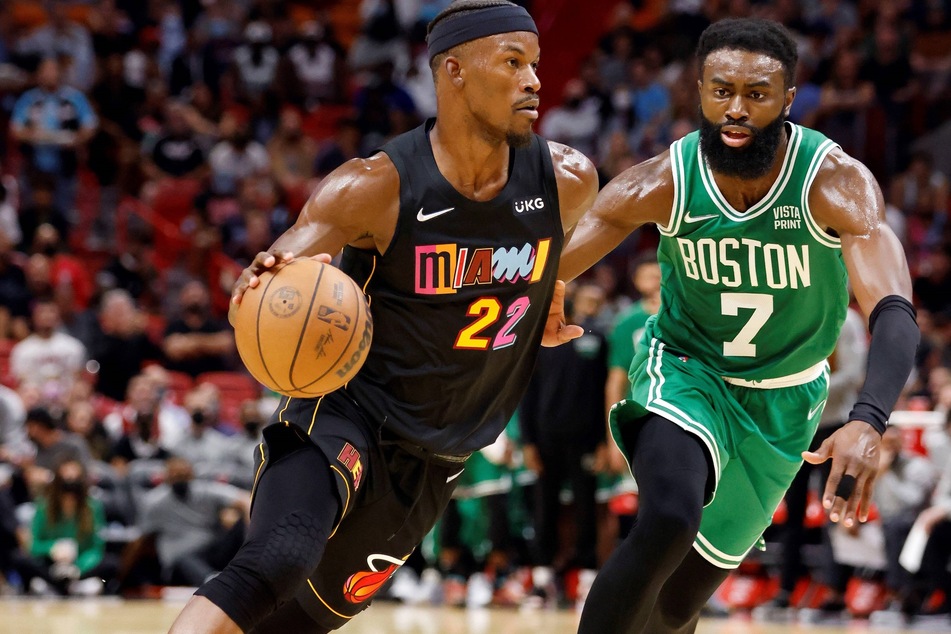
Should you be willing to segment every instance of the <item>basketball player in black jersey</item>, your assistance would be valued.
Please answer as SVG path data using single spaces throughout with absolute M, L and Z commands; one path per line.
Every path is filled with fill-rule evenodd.
M 431 22 L 428 40 L 437 93 L 438 117 L 388 143 L 372 158 L 351 160 L 326 178 L 302 211 L 299 221 L 246 269 L 234 287 L 234 306 L 260 273 L 294 257 L 317 257 L 325 261 L 343 249 L 342 268 L 366 289 L 374 324 L 374 338 L 364 368 L 345 388 L 318 399 L 281 399 L 259 452 L 248 541 L 225 570 L 198 590 L 171 628 L 174 633 L 327 632 L 340 627 L 366 607 L 374 592 L 407 558 L 442 513 L 469 454 L 493 442 L 509 420 L 529 380 L 539 344 L 555 345 L 582 334 L 580 327 L 564 325 L 564 285 L 554 279 L 565 234 L 592 202 L 598 187 L 592 163 L 576 150 L 538 138 L 531 129 L 537 116 L 539 44 L 535 24 L 525 10 L 504 0 L 462 0 L 451 5 Z

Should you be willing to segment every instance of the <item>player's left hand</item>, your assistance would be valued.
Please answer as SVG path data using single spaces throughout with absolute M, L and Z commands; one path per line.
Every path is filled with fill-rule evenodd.
M 874 483 L 879 471 L 881 437 L 876 430 L 864 421 L 851 421 L 824 441 L 816 452 L 803 451 L 802 456 L 805 461 L 816 465 L 832 458 L 832 467 L 823 495 L 823 507 L 829 511 L 830 521 L 837 522 L 842 520 L 845 526 L 850 527 L 858 521 L 864 522 L 868 519 Z
M 567 324 L 564 310 L 565 290 L 565 282 L 557 279 L 541 344 L 546 347 L 554 347 L 568 342 L 584 334 L 584 330 L 580 326 Z

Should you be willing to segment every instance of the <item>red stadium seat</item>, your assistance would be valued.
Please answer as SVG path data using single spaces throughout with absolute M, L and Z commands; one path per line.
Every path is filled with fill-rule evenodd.
M 10 339 L 0 339 L 0 383 L 10 387 L 14 387 L 16 382 L 9 373 L 10 357 L 11 352 L 14 342 Z
M 183 404 L 185 395 L 194 387 L 195 383 L 192 377 L 185 373 L 174 371 L 167 371 L 169 382 L 168 390 L 171 398 L 174 403 L 179 405 Z

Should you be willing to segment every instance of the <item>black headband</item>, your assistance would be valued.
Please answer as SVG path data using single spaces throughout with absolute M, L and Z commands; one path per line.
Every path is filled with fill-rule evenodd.
M 430 60 L 437 55 L 463 43 L 496 34 L 523 31 L 531 32 L 537 35 L 538 31 L 534 21 L 530 15 L 523 7 L 515 5 L 501 5 L 465 12 L 438 22 L 427 37 Z

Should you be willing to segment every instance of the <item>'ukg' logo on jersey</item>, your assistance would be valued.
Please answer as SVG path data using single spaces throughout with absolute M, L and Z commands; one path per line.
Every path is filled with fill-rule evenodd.
M 478 248 L 460 247 L 455 243 L 435 245 L 421 245 L 416 247 L 415 290 L 417 294 L 452 294 L 464 286 L 502 282 L 512 283 L 521 280 L 528 280 L 531 284 L 542 279 L 549 253 L 551 238 L 544 238 L 534 246 L 526 242 L 522 247 Z

